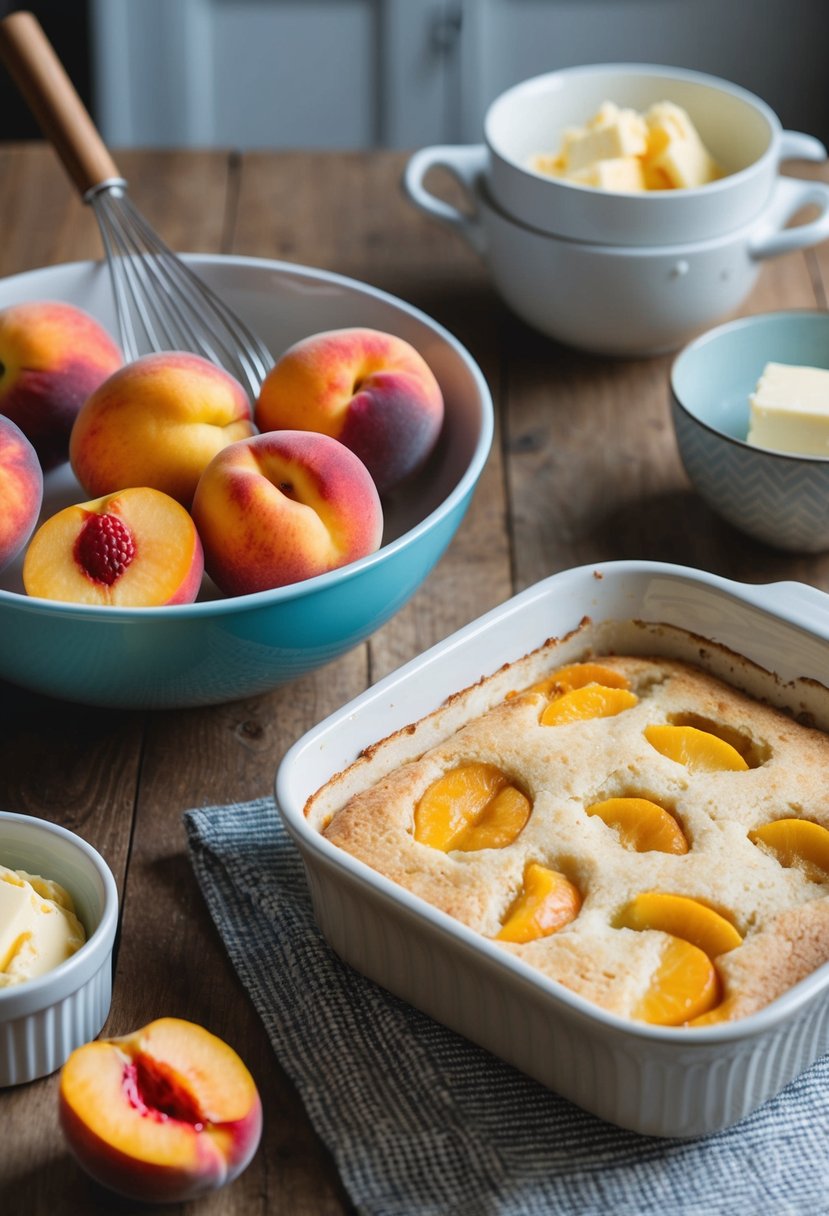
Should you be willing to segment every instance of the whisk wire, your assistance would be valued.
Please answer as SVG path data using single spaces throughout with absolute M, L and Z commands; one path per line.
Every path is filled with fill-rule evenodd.
M 118 181 L 95 192 L 89 200 L 96 215 L 112 277 L 118 327 L 125 354 L 131 360 L 150 350 L 192 350 L 230 370 L 255 398 L 275 360 L 262 342 L 183 261 L 179 260 L 134 207 Z

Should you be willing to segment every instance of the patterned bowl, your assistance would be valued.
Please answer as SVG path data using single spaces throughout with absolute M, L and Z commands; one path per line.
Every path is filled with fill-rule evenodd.
M 673 363 L 670 378 L 672 416 L 680 456 L 691 483 L 710 507 L 739 530 L 777 548 L 799 552 L 819 552 L 829 549 L 829 457 L 799 456 L 751 446 L 746 442 L 750 411 L 749 398 L 767 361 L 829 368 L 829 312 L 815 311 L 776 312 L 739 319 L 714 328 L 686 346 Z

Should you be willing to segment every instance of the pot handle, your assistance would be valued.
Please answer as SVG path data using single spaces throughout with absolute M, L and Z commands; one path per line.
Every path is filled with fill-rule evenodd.
M 827 159 L 827 151 L 823 143 L 814 136 L 796 131 L 784 130 L 781 134 L 779 159 L 800 159 L 819 162 Z
M 748 250 L 751 257 L 758 260 L 813 246 L 829 238 L 829 186 L 817 181 L 781 176 L 776 181 L 770 203 L 765 209 L 749 241 Z M 808 205 L 815 205 L 819 210 L 818 216 L 806 223 L 790 228 L 784 227 L 798 211 Z
M 485 146 L 481 145 L 441 145 L 424 148 L 413 154 L 406 165 L 403 178 L 403 187 L 410 201 L 422 211 L 459 234 L 481 255 L 485 253 L 485 235 L 478 216 L 475 198 L 475 183 L 487 165 L 487 152 Z M 427 190 L 423 184 L 426 175 L 432 167 L 446 168 L 462 186 L 471 208 L 470 212 L 464 212 Z

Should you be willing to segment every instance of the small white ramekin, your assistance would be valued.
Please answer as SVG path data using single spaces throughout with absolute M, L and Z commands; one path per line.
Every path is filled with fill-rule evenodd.
M 75 1048 L 97 1037 L 109 1012 L 112 987 L 112 954 L 118 918 L 118 894 L 113 874 L 99 853 L 73 832 L 38 818 L 0 811 L 0 864 L 55 880 L 71 894 L 78 915 L 86 931 L 87 941 L 73 956 L 46 975 L 0 990 L 0 1087 L 23 1084 L 56 1071 Z

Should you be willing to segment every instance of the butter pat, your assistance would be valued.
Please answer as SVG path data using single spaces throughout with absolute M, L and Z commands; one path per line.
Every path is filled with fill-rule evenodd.
M 627 193 L 698 187 L 722 176 L 721 170 L 709 153 L 685 110 L 669 101 L 657 102 L 643 116 L 631 108 L 622 108 L 606 100 L 583 128 L 568 128 L 564 133 L 559 151 L 552 153 L 542 152 L 531 156 L 529 164 L 535 171 L 580 185 Z
M 747 442 L 752 445 L 782 452 L 805 455 L 829 456 L 829 370 L 770 362 L 766 366 L 750 399 L 750 422 Z
M 648 140 L 647 127 L 639 114 L 631 109 L 622 109 L 609 101 L 603 103 L 596 115 L 581 129 L 571 129 L 565 132 L 562 152 L 569 172 L 576 172 L 593 166 L 598 162 L 639 156 L 646 152 Z
M 650 168 L 663 174 L 671 188 L 695 188 L 711 182 L 720 176 L 719 168 L 705 147 L 697 131 L 685 110 L 670 102 L 662 102 L 651 106 L 644 119 L 648 133 L 647 161 Z
M 40 976 L 52 970 L 72 955 L 85 942 L 85 932 L 76 915 L 72 899 L 68 892 L 57 883 L 22 870 L 16 871 L 0 865 L 0 988 L 17 984 Z

